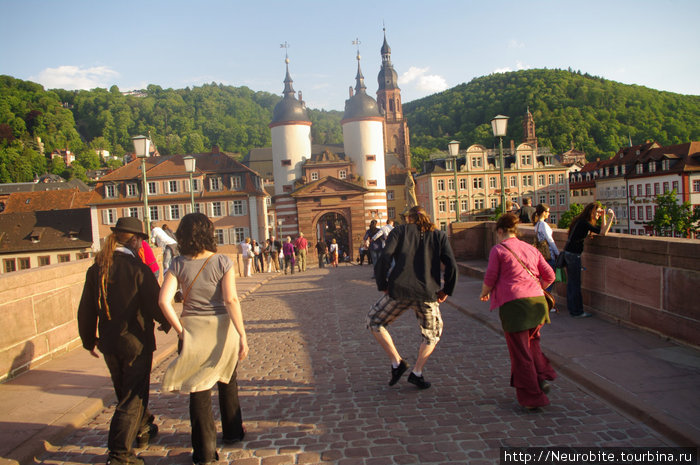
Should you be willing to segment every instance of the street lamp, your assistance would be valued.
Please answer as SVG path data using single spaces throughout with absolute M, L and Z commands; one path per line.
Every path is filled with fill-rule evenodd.
M 504 175 L 504 169 L 503 146 L 502 139 L 506 134 L 508 120 L 508 116 L 498 115 L 491 120 L 492 129 L 494 136 L 499 138 L 499 164 L 500 174 L 501 196 L 501 213 L 505 214 L 506 204 L 505 184 Z
M 449 153 L 452 158 L 453 162 L 454 174 L 454 178 L 455 200 L 456 222 L 459 222 L 460 219 L 459 194 L 458 178 L 457 173 L 458 173 L 457 166 L 457 159 L 459 151 L 459 142 L 455 140 L 448 143 L 448 149 Z
M 195 172 L 196 160 L 193 156 L 189 155 L 183 158 L 184 163 L 186 172 L 189 174 L 190 189 L 191 197 L 191 212 L 194 213 L 195 211 L 194 195 L 193 174 Z
M 140 135 L 132 138 L 136 158 L 141 159 L 141 163 L 143 188 L 144 215 L 146 234 L 150 240 L 150 211 L 148 205 L 148 187 L 146 175 L 145 161 L 149 154 L 149 150 L 151 141 L 147 136 Z

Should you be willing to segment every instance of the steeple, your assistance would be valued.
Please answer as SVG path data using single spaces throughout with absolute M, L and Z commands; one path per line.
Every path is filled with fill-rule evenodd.
M 271 124 L 295 122 L 310 122 L 304 102 L 300 100 L 297 100 L 295 91 L 292 85 L 293 81 L 289 71 L 289 65 L 290 61 L 287 53 L 285 51 L 285 59 L 286 73 L 284 81 L 284 96 L 280 102 L 276 105 L 273 111 L 273 118 Z M 287 49 L 289 46 L 286 42 L 280 46 Z
M 525 117 L 523 121 L 523 128 L 524 138 L 523 142 L 536 146 L 537 146 L 537 139 L 535 131 L 535 124 L 533 116 L 530 111 L 528 105 Z
M 285 97 L 290 96 L 294 96 L 295 92 L 292 86 L 293 81 L 290 75 L 289 70 L 289 60 L 288 56 L 285 57 L 286 71 L 286 75 L 284 81 L 285 86 L 283 93 Z
M 356 83 L 355 92 L 358 93 L 363 92 L 361 93 L 366 93 L 366 86 L 364 82 L 364 77 L 362 74 L 360 64 L 361 56 L 359 50 L 359 40 L 357 40 L 358 48 L 356 58 L 358 63 L 356 79 Z
M 398 76 L 396 71 L 395 71 L 391 62 L 391 49 L 386 38 L 386 28 L 383 29 L 384 35 L 384 41 L 381 48 L 382 64 L 378 77 L 378 91 L 387 90 L 398 89 Z

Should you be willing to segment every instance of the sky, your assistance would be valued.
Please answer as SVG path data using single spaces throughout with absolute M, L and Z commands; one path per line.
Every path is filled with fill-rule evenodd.
M 301 0 L 297 1 L 235 0 L 0 0 L 0 73 L 42 84 L 45 88 L 82 89 L 119 87 L 122 91 L 142 89 L 151 84 L 177 89 L 214 82 L 282 95 L 286 52 L 295 91 L 302 91 L 308 108 L 343 110 L 349 87 L 355 85 L 358 46 L 368 94 L 375 97 L 385 28 L 404 103 L 439 92 L 484 75 L 532 68 L 571 69 L 619 82 L 684 94 L 700 95 L 700 0 L 477 0 L 357 0 L 342 2 L 335 0 Z

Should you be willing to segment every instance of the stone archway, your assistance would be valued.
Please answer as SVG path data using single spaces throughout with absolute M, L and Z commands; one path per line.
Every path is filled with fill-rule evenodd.
M 316 240 L 322 239 L 329 245 L 334 238 L 339 246 L 339 257 L 341 260 L 344 252 L 351 256 L 350 243 L 350 233 L 348 220 L 342 214 L 335 212 L 329 212 L 322 215 L 318 220 L 315 227 L 316 236 Z

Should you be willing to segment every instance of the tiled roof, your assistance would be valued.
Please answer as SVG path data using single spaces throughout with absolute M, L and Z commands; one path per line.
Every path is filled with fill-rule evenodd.
M 90 211 L 88 207 L 79 209 L 42 211 L 31 212 L 9 213 L 0 215 L 0 253 L 35 252 L 54 250 L 67 250 L 88 248 L 92 246 L 92 233 Z
M 82 192 L 75 188 L 67 190 L 60 190 L 12 193 L 6 201 L 6 205 L 3 214 L 36 211 L 61 210 L 67 210 L 79 208 L 87 208 L 92 192 Z
M 83 182 L 77 179 L 72 179 L 65 182 L 41 182 L 36 183 L 32 182 L 24 183 L 10 183 L 0 184 L 0 195 L 8 195 L 15 192 L 32 192 L 58 190 L 71 189 L 76 189 L 76 188 L 82 192 L 90 191 L 90 188 Z

